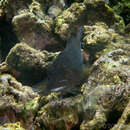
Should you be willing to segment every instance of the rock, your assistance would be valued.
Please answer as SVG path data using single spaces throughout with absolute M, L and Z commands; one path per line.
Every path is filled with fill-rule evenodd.
M 53 19 L 46 14 L 47 9 L 53 5 L 53 2 L 49 2 L 52 3 L 48 5 L 46 2 L 40 1 L 35 1 L 35 0 L 28 2 L 26 0 L 22 0 L 21 2 L 16 1 L 15 3 L 11 0 L 3 0 L 5 1 L 0 1 L 1 12 L 4 12 L 1 14 L 2 19 L 5 19 L 5 22 L 9 22 L 12 26 L 13 24 L 13 30 L 16 34 L 19 41 L 20 42 L 25 42 L 29 44 L 33 48 L 42 50 L 49 47 L 49 49 L 51 45 L 54 46 L 54 45 L 60 47 L 60 46 L 62 47 L 65 45 L 59 45 L 60 42 L 64 42 L 60 39 L 56 37 L 54 33 L 52 33 L 54 29 L 54 23 Z M 62 5 L 62 1 L 57 2 L 55 3 L 59 3 L 58 9 L 60 7 L 60 9 L 64 7 L 61 6 Z
M 129 42 L 130 44 L 129 38 L 125 38 L 124 40 L 124 37 L 120 36 L 117 34 L 113 33 L 113 37 L 112 42 L 99 54 L 101 55 L 99 59 L 94 63 L 94 70 L 91 74 L 91 75 L 88 79 L 88 84 L 92 87 L 97 86 L 97 84 L 107 84 L 105 85 L 112 84 L 120 84 L 129 83 L 129 66 L 128 66 L 130 62 L 130 57 L 129 59 L 130 53 L 129 54 L 130 50 Z
M 45 126 L 46 129 L 51 130 L 49 129 L 58 130 L 64 130 L 68 129 L 69 130 L 73 128 L 75 128 L 75 127 L 78 123 L 80 119 L 79 114 L 78 116 L 78 111 L 80 111 L 81 105 L 79 105 L 81 101 L 82 97 L 78 96 L 74 98 L 70 98 L 59 101 L 61 100 L 59 100 L 51 102 L 42 107 L 41 108 L 36 119 L 36 123 L 41 125 L 44 126 Z
M 130 89 L 129 85 L 125 84 L 126 85 L 114 85 L 98 86 L 93 90 L 91 92 L 87 92 L 84 96 L 83 103 L 83 109 L 85 113 L 84 114 L 83 121 L 80 126 L 80 129 L 83 130 L 98 129 L 109 128 L 109 129 L 113 126 L 115 122 L 113 121 L 114 122 L 110 121 L 113 119 L 113 112 L 118 114 L 115 116 L 118 118 L 120 117 L 120 113 L 122 113 L 127 104 L 129 100 L 130 93 Z M 122 102 L 122 104 L 119 103 Z
M 56 18 L 56 24 L 55 33 L 57 33 L 62 39 L 66 39 L 71 36 L 71 33 L 73 33 L 69 31 L 72 31 L 74 27 L 73 26 L 77 27 L 78 25 L 78 27 L 81 26 L 77 24 L 77 25 L 74 23 L 78 22 L 81 17 L 83 12 L 85 9 L 85 5 L 82 3 L 75 3 L 73 4 L 66 10 L 60 15 Z M 69 29 L 70 27 L 71 25 L 71 30 Z
M 129 69 L 130 70 L 129 66 L 130 62 L 130 57 L 129 59 L 130 53 L 129 38 L 125 37 L 113 32 L 113 34 L 111 31 L 112 38 L 111 42 L 109 44 L 102 52 L 100 57 L 94 62 L 93 67 L 94 65 L 93 71 L 89 77 L 88 76 L 87 82 L 83 85 L 82 90 L 84 93 L 84 99 L 86 96 L 86 100 L 84 100 L 87 104 L 84 106 L 89 109 L 84 111 L 88 112 L 87 113 L 86 117 L 80 127 L 81 130 L 98 129 L 108 129 L 112 128 L 118 119 L 120 119 L 121 114 L 124 110 L 129 100 L 130 88 L 129 83 L 130 85 L 130 79 L 129 81 L 130 73 Z M 90 119 L 88 119 L 89 115 L 88 113 L 90 113 Z M 116 121 L 111 120 L 114 118 Z M 117 128 L 116 126 L 113 128 Z M 127 124 L 126 127 L 127 129 Z
M 6 130 L 11 129 L 9 130 L 13 129 L 11 130 L 16 129 L 25 130 L 25 129 L 21 127 L 21 123 L 19 122 L 15 122 L 17 123 L 5 123 L 4 125 L 0 126 L 0 128 L 1 130 L 8 129 Z
M 108 26 L 106 24 L 102 23 L 96 23 L 96 25 L 90 26 L 84 26 L 84 36 L 83 40 L 87 45 L 85 46 L 89 46 L 91 44 L 93 46 L 96 44 L 101 44 L 103 45 L 99 45 L 102 46 L 104 45 L 102 44 L 107 44 L 111 41 L 110 37 L 111 39 L 111 33 L 108 29 Z
M 0 109 L 1 113 L 0 116 L 0 120 L 1 124 L 12 122 L 21 122 L 21 126 L 25 128 L 29 130 L 32 128 L 33 122 L 34 117 L 39 106 L 38 103 L 39 99 L 39 95 L 32 90 L 31 87 L 26 86 L 22 86 L 22 84 L 15 80 L 15 78 L 9 74 L 1 74 L 0 77 Z M 6 124 L 1 127 L 5 128 L 3 127 L 9 127 L 9 125 Z M 16 123 L 14 126 L 17 125 L 20 127 L 20 125 Z M 10 124 L 10 128 L 11 126 L 13 127 L 12 125 Z
M 60 15 L 56 18 L 56 24 L 55 33 L 57 33 L 62 39 L 66 39 L 72 35 L 78 27 L 85 24 L 86 25 L 93 25 L 98 22 L 103 22 L 109 26 L 110 27 L 120 32 L 124 30 L 124 24 L 121 17 L 115 15 L 113 11 L 110 7 L 106 5 L 104 1 L 99 1 L 94 0 L 90 1 L 84 1 L 84 3 L 74 3 Z M 70 29 L 71 27 L 71 31 Z
M 48 15 L 53 18 L 57 17 L 62 11 L 60 8 L 60 7 L 53 5 L 48 9 Z
M 30 47 L 27 44 L 21 43 L 20 44 L 16 44 L 11 50 L 7 57 L 6 58 L 6 62 L 8 65 L 12 70 L 13 71 L 16 78 L 23 80 L 23 81 L 32 83 L 33 80 L 35 82 L 33 83 L 40 81 L 40 80 L 45 78 L 47 68 L 49 64 L 50 63 L 45 61 L 47 61 L 47 55 L 41 52 Z
M 27 9 L 27 5 L 30 4 L 30 1 L 25 0 L 21 0 L 19 3 L 19 0 L 16 0 L 15 2 L 12 0 L 3 0 L 1 1 L 0 2 L 0 7 L 2 14 L 2 16 L 6 15 L 6 17 L 9 21 L 13 16 L 17 15 L 20 10 L 22 10 Z
M 75 129 L 85 130 L 98 129 L 96 130 L 109 129 L 129 129 L 130 123 L 129 117 L 130 81 L 130 57 L 129 18 L 128 12 L 129 5 L 127 0 L 121 0 L 120 3 L 116 0 L 75 0 L 71 1 L 61 0 L 34 0 L 30 1 L 24 0 L 19 1 L 5 0 L 0 0 L 0 37 L 2 40 L 2 48 L 0 42 L 0 52 L 5 53 L 6 60 L 0 64 L 0 129 L 8 129 L 11 127 L 19 127 L 20 129 L 35 130 L 77 130 Z M 83 39 L 83 46 L 81 50 L 83 53 L 83 58 L 88 59 L 83 61 L 86 67 L 83 73 L 85 73 L 85 79 L 80 85 L 74 84 L 74 87 L 63 88 L 64 86 L 47 90 L 46 80 L 47 76 L 46 72 L 55 60 L 59 54 L 64 48 L 67 39 L 74 36 L 76 31 L 80 26 L 84 26 L 85 29 Z M 14 36 L 14 31 L 16 34 L 19 40 L 13 40 Z M 31 87 L 23 85 L 21 84 L 32 84 Z M 66 90 L 69 95 L 63 95 Z M 75 92 L 81 85 L 82 88 Z M 9 50 L 10 51 L 7 57 L 6 56 Z M 22 41 L 28 43 L 26 44 L 21 42 Z M 79 74 L 80 73 L 76 73 L 78 78 Z M 16 79 L 17 79 L 23 83 L 18 82 Z M 22 43 L 15 45 L 15 44 L 20 42 Z M 68 69 L 74 65 L 70 65 Z M 78 59 L 77 56 L 73 59 Z M 46 95 L 41 95 L 46 92 Z M 45 51 L 45 49 L 52 52 Z
M 27 43 L 32 47 L 36 49 L 40 49 L 41 50 L 45 49 L 46 46 L 52 44 L 57 44 L 57 41 L 51 32 L 52 30 L 52 21 L 48 19 L 45 19 L 41 17 L 41 18 L 36 15 L 32 14 L 34 13 L 28 12 L 24 12 L 20 14 L 15 16 L 12 21 L 12 22 L 14 26 L 14 31 L 15 31 L 20 42 L 24 42 Z
M 130 12 L 129 8 L 130 8 L 129 0 L 124 0 L 126 1 L 122 0 L 120 1 L 116 0 L 112 1 L 114 0 L 108 0 L 110 1 L 110 5 L 117 14 L 123 17 L 124 20 L 126 25 L 129 24 L 130 20 Z
M 88 130 L 97 128 L 100 129 L 110 127 L 109 124 L 109 115 L 111 116 L 112 115 L 111 119 L 112 121 L 113 117 L 112 112 L 116 112 L 120 117 L 120 113 L 122 113 L 127 104 L 129 100 L 130 92 L 129 87 L 126 83 L 126 85 L 122 85 L 118 86 L 118 85 L 99 86 L 90 92 L 83 95 L 80 95 L 73 97 L 60 100 L 52 101 L 45 105 L 41 107 L 36 118 L 36 124 L 39 124 L 39 126 L 45 126 L 45 129 L 61 130 L 61 129 L 65 130 L 79 127 L 79 124 L 81 124 L 80 127 L 81 130 Z M 121 102 L 123 103 L 121 105 L 120 101 Z M 111 124 L 112 128 L 113 124 Z
M 101 22 L 100 23 L 96 23 L 96 25 L 90 26 L 84 26 L 84 30 L 83 45 L 84 50 L 86 50 L 89 54 L 89 58 L 90 62 L 93 62 L 96 58 L 100 57 L 100 52 L 102 52 L 102 51 L 107 45 L 111 43 L 112 37 L 111 31 L 115 32 L 114 31 L 114 30 L 111 29 L 109 30 L 107 25 Z

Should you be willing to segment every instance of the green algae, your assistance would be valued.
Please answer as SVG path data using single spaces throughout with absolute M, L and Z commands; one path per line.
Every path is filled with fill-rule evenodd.
M 25 130 L 22 126 L 21 128 L 21 123 L 19 122 L 15 122 L 17 123 L 5 123 L 4 125 L 0 126 L 0 129 L 3 130 Z
M 116 0 L 112 1 L 110 0 L 111 5 L 113 9 L 116 13 L 117 14 L 123 17 L 124 20 L 126 25 L 129 23 L 130 19 L 130 14 L 129 16 L 130 12 L 130 4 L 129 0 L 118 0 L 120 1 Z

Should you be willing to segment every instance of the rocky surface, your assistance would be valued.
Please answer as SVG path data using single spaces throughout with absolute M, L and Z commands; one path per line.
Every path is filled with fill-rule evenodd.
M 33 120 L 35 114 L 38 109 L 39 104 L 38 103 L 39 99 L 39 95 L 37 93 L 33 92 L 32 88 L 26 86 L 22 86 L 22 84 L 16 81 L 15 78 L 10 75 L 5 73 L 0 75 L 0 112 L 1 110 L 0 119 L 0 123 L 1 125 L 5 123 L 14 122 L 21 122 L 22 126 L 28 129 L 30 129 L 32 128 Z
M 41 130 L 117 130 L 130 130 L 130 47 L 130 34 L 129 1 L 120 0 L 120 2 L 116 0 L 76 0 L 72 1 L 62 0 L 42 0 L 34 0 L 30 1 L 24 0 L 19 1 L 7 0 L 1 0 L 0 3 L 0 129 Z M 68 87 L 63 90 L 63 86 L 56 88 L 52 85 L 53 92 L 49 89 L 47 84 L 49 83 L 47 72 L 55 61 L 61 51 L 63 51 L 67 43 L 68 39 L 72 37 L 81 26 L 84 27 L 82 41 L 82 53 L 84 65 L 84 79 L 78 86 L 79 90 L 74 94 L 72 94 L 77 86 Z M 74 46 L 69 49 L 73 52 Z
M 2 126 L 0 126 L 0 129 L 4 130 L 5 129 L 17 130 L 16 129 L 24 130 L 26 129 L 22 128 L 20 122 L 15 122 L 17 123 L 6 123 Z
M 42 51 L 36 50 L 30 47 L 26 44 L 24 43 L 19 43 L 21 44 L 16 44 L 10 51 L 7 57 L 6 58 L 7 68 L 9 68 L 9 70 L 15 77 L 21 81 L 21 80 L 25 82 L 25 83 L 29 83 L 29 82 L 33 84 L 33 83 L 37 82 L 46 78 L 46 72 L 48 68 L 52 63 L 56 57 L 59 53 L 60 52 L 53 53 L 49 53 L 46 51 L 45 50 L 41 52 Z

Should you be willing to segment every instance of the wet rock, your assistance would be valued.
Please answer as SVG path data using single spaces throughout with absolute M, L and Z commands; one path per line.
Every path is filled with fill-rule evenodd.
M 52 5 L 48 10 L 48 15 L 53 18 L 54 18 L 59 15 L 62 11 L 58 6 Z
M 90 92 L 86 92 L 85 96 L 84 94 L 83 104 L 84 116 L 83 121 L 80 126 L 80 129 L 83 130 L 97 129 L 108 128 L 110 129 L 114 124 L 116 122 L 112 121 L 114 122 L 110 121 L 115 117 L 112 116 L 116 116 L 111 114 L 114 112 L 118 114 L 116 121 L 120 117 L 120 113 L 122 113 L 127 104 L 129 100 L 130 92 L 130 88 L 127 83 L 124 85 L 113 85 L 99 86 Z M 119 103 L 122 102 L 122 104 Z M 110 124 L 111 126 L 111 127 L 109 126 Z
M 52 63 L 52 62 L 48 61 L 54 58 L 51 58 L 56 56 L 52 55 L 51 53 L 49 57 L 48 55 L 49 55 L 45 50 L 44 53 L 43 53 L 30 47 L 26 44 L 22 43 L 18 44 L 15 44 L 17 45 L 13 47 L 10 52 L 6 58 L 6 62 L 8 65 L 12 70 L 12 71 L 16 77 L 17 78 L 23 80 L 23 81 L 32 83 L 32 80 L 34 83 L 44 79 L 46 75 L 46 71 L 48 67 L 48 65 Z
M 127 43 L 125 43 L 121 45 L 117 43 L 116 45 L 114 42 L 110 48 L 106 48 L 104 51 L 110 50 L 109 51 L 100 57 L 94 64 L 95 68 L 93 73 L 91 75 L 88 80 L 88 83 L 92 85 L 89 86 L 97 86 L 97 84 L 120 84 L 127 83 L 130 81 L 128 80 L 130 75 L 129 72 L 129 68 L 130 58 L 129 60 L 130 52 L 129 54 L 130 48 L 129 43 L 125 42 Z M 118 50 L 117 46 L 123 47 L 119 49 Z M 114 48 L 116 49 L 111 49 Z M 121 39 L 120 40 L 121 42 Z
M 74 3 L 60 15 L 58 16 L 56 20 L 56 24 L 55 33 L 57 33 L 63 39 L 67 39 L 67 37 L 70 37 L 72 33 L 74 33 L 76 29 L 77 28 L 82 25 L 84 24 L 89 25 L 93 25 L 97 22 L 103 22 L 107 24 L 110 28 L 110 26 L 116 30 L 121 31 L 125 30 L 124 29 L 124 24 L 121 18 L 120 17 L 115 15 L 113 11 L 110 7 L 106 5 L 104 1 L 97 1 L 93 0 L 95 1 L 87 1 L 83 3 Z M 71 26 L 71 31 L 70 29 Z
M 12 18 L 13 16 L 17 15 L 20 10 L 22 10 L 27 9 L 29 4 L 30 4 L 31 1 L 23 0 L 19 1 L 19 0 L 14 1 L 12 0 L 4 0 L 0 1 L 0 7 L 2 14 L 2 16 L 6 15 L 6 17 L 8 20 Z
M 130 44 L 129 38 L 127 38 L 113 32 L 113 34 L 111 31 L 112 39 L 111 41 L 102 52 L 100 57 L 94 62 L 93 67 L 94 65 L 93 71 L 82 88 L 84 93 L 84 98 L 86 98 L 86 105 L 85 107 L 89 110 L 86 110 L 87 115 L 86 116 L 87 119 L 84 119 L 84 120 L 80 127 L 81 130 L 98 129 L 104 128 L 108 129 L 112 128 L 119 118 L 120 118 L 121 114 L 124 110 L 129 100 L 130 92 L 129 94 L 130 85 L 129 87 L 130 81 L 130 67 L 129 69 L 130 60 L 129 55 L 130 57 L 130 49 L 129 42 Z M 88 119 L 88 113 L 90 113 L 90 119 Z M 116 120 L 111 120 L 114 118 Z M 117 113 L 116 115 L 114 114 Z
M 51 102 L 50 103 L 45 105 L 46 106 L 41 107 L 40 111 L 38 112 L 38 116 L 36 118 L 36 124 L 37 124 L 44 126 L 45 126 L 46 129 L 59 130 L 64 130 L 68 129 L 69 130 L 77 125 L 80 119 L 78 114 L 78 110 L 79 111 L 81 110 L 81 106 L 79 104 L 81 100 L 81 97 L 79 96 L 76 98 L 70 98 L 59 101 L 61 100 L 59 100 Z
M 56 44 L 58 42 L 55 38 L 53 34 L 51 33 L 52 29 L 52 21 L 49 19 L 44 19 L 37 16 L 30 12 L 24 12 L 17 15 L 13 18 L 12 22 L 14 26 L 14 30 L 16 33 L 19 40 L 19 41 L 28 43 L 30 46 L 36 49 L 38 49 L 42 50 L 48 45 L 52 44 Z
M 60 35 L 61 38 L 66 39 L 71 36 L 71 32 L 69 32 L 74 28 L 73 26 L 78 26 L 78 27 L 81 26 L 77 24 L 77 25 L 76 24 L 76 22 L 78 22 L 81 17 L 83 12 L 85 9 L 85 5 L 81 3 L 75 3 L 73 4 L 66 10 L 60 15 L 56 18 L 56 25 L 55 32 Z M 72 29 L 70 30 L 70 25 Z
M 22 126 L 27 129 L 28 129 L 32 128 L 33 122 L 34 117 L 38 108 L 39 95 L 38 94 L 33 92 L 33 91 L 30 87 L 26 86 L 22 86 L 22 84 L 16 81 L 14 77 L 13 77 L 9 74 L 1 74 L 0 77 L 0 112 L 1 110 L 0 117 L 0 123 L 3 124 L 11 122 L 16 122 L 20 121 Z M 6 126 L 8 125 L 4 125 L 2 127 Z M 21 126 L 19 125 L 18 125 L 19 127 Z M 17 123 L 16 124 L 17 126 Z M 11 127 L 11 124 L 10 125 Z M 15 127 L 15 124 L 14 125 Z
M 110 0 L 110 5 L 117 14 L 123 17 L 124 20 L 126 25 L 129 24 L 130 20 L 130 12 L 129 8 L 130 8 L 129 0 L 119 0 L 121 1 L 116 0 L 112 1 L 114 0 Z
M 111 29 L 109 30 L 108 26 L 104 23 L 100 22 L 102 23 L 96 23 L 96 25 L 90 26 L 84 26 L 84 31 L 83 44 L 82 42 L 84 50 L 86 50 L 89 54 L 90 55 L 89 58 L 90 62 L 92 62 L 97 58 L 100 56 L 100 52 L 102 52 L 102 51 L 107 45 L 111 43 L 112 39 L 112 30 L 113 32 L 115 31 Z
M 5 123 L 4 125 L 0 126 L 0 129 L 2 130 L 7 129 L 5 130 L 10 130 L 17 129 L 24 130 L 26 129 L 22 128 L 20 122 L 15 122 L 17 123 Z

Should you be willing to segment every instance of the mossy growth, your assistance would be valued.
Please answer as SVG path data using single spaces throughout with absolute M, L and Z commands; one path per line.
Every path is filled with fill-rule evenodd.
M 130 22 L 130 1 L 128 0 L 110 0 L 110 4 L 115 12 L 119 15 L 123 17 L 124 20 L 126 25 Z
M 26 120 L 26 119 L 30 114 L 31 113 L 35 115 L 39 107 L 38 100 L 39 102 L 39 97 L 38 97 L 36 98 L 35 98 L 26 103 L 22 110 L 21 111 L 18 115 Z M 19 105 L 24 103 L 21 102 L 18 103 Z
M 0 130 L 26 130 L 23 128 L 22 127 L 20 122 L 15 122 L 17 123 L 5 123 L 4 125 L 0 126 Z

